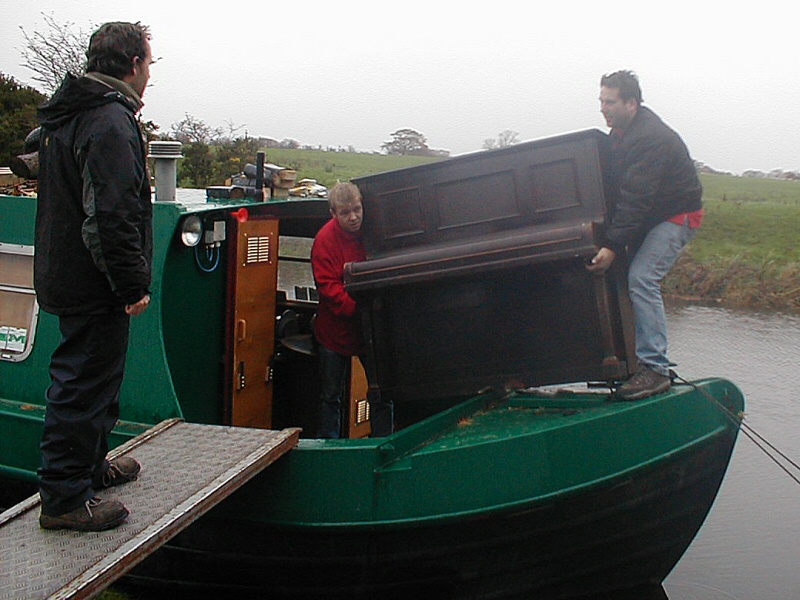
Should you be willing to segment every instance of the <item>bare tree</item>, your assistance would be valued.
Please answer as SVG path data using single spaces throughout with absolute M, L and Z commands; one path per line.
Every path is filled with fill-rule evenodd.
M 225 120 L 225 128 L 226 132 L 223 136 L 222 141 L 232 142 L 238 138 L 237 133 L 246 127 L 244 124 L 240 125 L 236 125 L 231 119 Z M 247 137 L 246 131 L 244 136 Z
M 183 143 L 193 143 L 210 144 L 222 137 L 222 130 L 219 128 L 212 128 L 203 121 L 193 116 L 186 113 L 184 119 L 177 123 L 171 124 L 171 134 L 174 139 Z
M 21 51 L 23 61 L 22 65 L 35 73 L 32 79 L 41 85 L 48 95 L 53 93 L 60 85 L 67 71 L 79 77 L 85 70 L 85 51 L 91 33 L 86 32 L 70 22 L 58 22 L 54 16 L 42 13 L 47 28 L 29 35 L 20 25 L 26 44 Z
M 519 133 L 511 130 L 505 130 L 498 135 L 498 147 L 503 148 L 516 144 L 520 140 L 518 139 Z
M 488 150 L 499 148 L 504 148 L 515 144 L 519 141 L 518 137 L 519 133 L 511 130 L 505 130 L 499 134 L 497 138 L 489 138 L 484 140 L 483 149 Z

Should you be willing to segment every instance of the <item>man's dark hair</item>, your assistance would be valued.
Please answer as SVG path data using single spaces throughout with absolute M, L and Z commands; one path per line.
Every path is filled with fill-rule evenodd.
M 92 34 L 86 54 L 87 58 L 87 72 L 97 72 L 120 79 L 131 72 L 134 57 L 138 57 L 143 60 L 147 58 L 147 48 L 146 44 L 150 39 L 149 28 L 140 23 L 113 22 L 102 25 L 97 31 Z
M 641 105 L 643 98 L 638 78 L 634 72 L 629 70 L 621 70 L 613 73 L 604 75 L 601 79 L 601 87 L 615 88 L 619 90 L 619 97 L 625 102 L 632 100 L 636 100 L 637 104 Z

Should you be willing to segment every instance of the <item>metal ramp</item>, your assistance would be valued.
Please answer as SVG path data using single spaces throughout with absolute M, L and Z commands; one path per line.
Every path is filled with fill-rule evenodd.
M 0 600 L 76 599 L 89 598 L 100 592 L 283 454 L 295 446 L 299 438 L 300 429 L 271 430 L 192 424 L 176 419 L 163 422 L 116 449 L 111 457 L 131 452 L 143 466 L 138 481 L 102 491 L 97 495 L 120 499 L 132 511 L 127 521 L 115 529 L 103 532 L 44 531 L 38 527 L 38 494 L 0 514 Z

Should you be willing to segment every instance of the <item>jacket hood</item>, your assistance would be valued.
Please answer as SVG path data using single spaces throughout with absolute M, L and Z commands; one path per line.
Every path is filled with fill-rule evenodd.
M 58 128 L 78 113 L 114 102 L 120 102 L 133 111 L 137 109 L 123 94 L 108 85 L 90 77 L 77 77 L 68 73 L 61 85 L 52 97 L 38 108 L 37 112 L 42 128 L 53 130 Z

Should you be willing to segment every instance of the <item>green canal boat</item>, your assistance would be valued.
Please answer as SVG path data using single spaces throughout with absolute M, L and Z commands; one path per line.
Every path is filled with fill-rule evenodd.
M 745 401 L 734 383 L 714 377 L 674 384 L 669 392 L 631 403 L 613 401 L 610 391 L 634 369 L 631 318 L 619 272 L 593 276 L 583 267 L 606 216 L 602 174 L 604 135 L 593 129 L 355 180 L 364 195 L 367 261 L 347 266 L 347 284 L 364 309 L 364 331 L 375 365 L 374 382 L 395 402 L 396 432 L 387 438 L 370 438 L 364 373 L 354 359 L 343 439 L 312 439 L 319 390 L 311 331 L 316 302 L 308 255 L 311 239 L 328 218 L 327 200 L 280 198 L 281 188 L 242 185 L 175 192 L 156 178 L 153 301 L 147 313 L 133 320 L 120 420 L 111 441 L 115 447 L 166 419 L 244 427 L 303 428 L 299 445 L 141 563 L 126 577 L 129 583 L 240 597 L 289 598 L 493 598 L 562 599 L 661 583 L 693 540 L 713 503 L 733 450 Z M 50 355 L 59 338 L 56 318 L 39 310 L 32 284 L 35 197 L 0 196 L 0 473 L 5 483 L 35 484 Z

